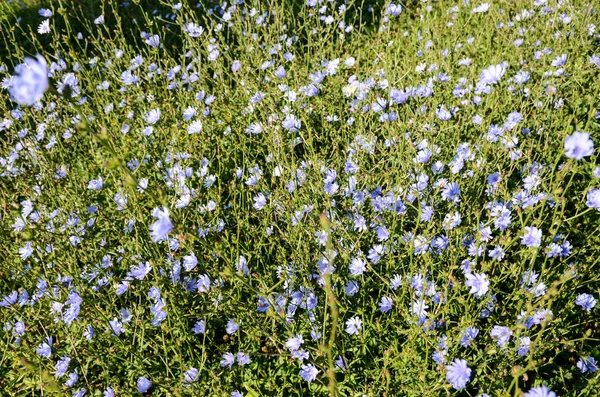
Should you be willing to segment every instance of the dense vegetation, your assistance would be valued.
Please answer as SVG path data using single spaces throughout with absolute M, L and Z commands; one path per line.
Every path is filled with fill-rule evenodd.
M 174 1 L 9 0 L 0 4 L 0 96 L 0 390 L 7 395 L 178 396 L 390 396 L 409 395 L 528 396 L 595 396 L 600 385 L 596 361 L 600 359 L 600 168 L 596 144 L 600 135 L 600 5 L 580 0 L 394 2 L 341 0 L 200 2 Z

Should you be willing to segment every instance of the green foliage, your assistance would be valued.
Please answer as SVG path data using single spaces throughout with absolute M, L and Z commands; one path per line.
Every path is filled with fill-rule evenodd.
M 248 396 L 323 396 L 470 395 L 515 396 L 544 384 L 558 395 L 595 396 L 600 385 L 599 373 L 582 373 L 576 366 L 581 356 L 600 358 L 598 305 L 587 312 L 574 303 L 582 292 L 600 297 L 600 212 L 585 205 L 588 191 L 599 187 L 597 153 L 580 160 L 565 157 L 564 141 L 575 131 L 586 131 L 599 146 L 599 69 L 589 59 L 598 52 L 598 35 L 587 32 L 597 20 L 593 2 L 575 1 L 552 5 L 552 14 L 521 0 L 494 2 L 486 13 L 472 12 L 480 4 L 409 2 L 399 16 L 387 14 L 388 2 L 349 1 L 343 13 L 335 2 L 244 1 L 224 19 L 220 2 L 184 2 L 178 11 L 168 1 L 62 0 L 43 2 L 30 0 L 0 4 L 0 63 L 6 78 L 25 57 L 41 53 L 49 64 L 65 62 L 51 73 L 54 87 L 76 66 L 77 87 L 47 91 L 40 106 L 18 108 L 3 89 L 0 117 L 13 123 L 0 129 L 0 296 L 29 291 L 29 302 L 0 307 L 0 323 L 9 325 L 0 333 L 0 390 L 7 395 L 69 395 L 83 388 L 97 397 L 110 385 L 118 396 L 135 395 L 137 378 L 150 379 L 152 396 L 230 395 L 236 389 Z M 447 368 L 431 359 L 438 350 L 445 350 L 446 364 L 464 358 L 473 372 L 465 389 L 457 392 L 446 379 Z M 168 208 L 176 246 L 151 240 L 154 208 Z M 503 79 L 486 94 L 476 92 L 482 70 L 505 61 L 509 66 Z M 465 261 L 490 280 L 489 292 L 478 299 L 465 284 Z M 390 90 L 429 86 L 435 94 L 410 97 L 405 104 L 391 104 Z M 512 112 L 520 112 L 524 119 L 493 143 L 487 136 L 490 125 L 503 125 Z M 512 201 L 510 228 L 495 227 L 491 204 Z M 129 289 L 121 295 L 114 293 L 135 266 L 147 261 L 152 271 L 142 280 L 129 280 Z M 57 359 L 70 357 L 69 372 L 78 370 L 79 382 L 71 389 L 64 385 L 68 375 L 55 377 Z M 417 236 L 430 243 L 442 234 L 448 238 L 448 249 L 415 254 Z M 167 316 L 159 325 L 153 325 L 151 287 L 159 287 Z M 83 299 L 77 319 L 67 325 L 63 305 L 74 290 Z M 405 211 L 376 209 L 377 188 L 405 204 Z M 309 360 L 293 359 L 285 341 L 302 334 Z M 337 58 L 340 67 L 317 83 L 318 96 L 305 95 L 313 73 L 325 71 Z M 219 363 L 225 353 L 247 352 L 251 363 L 226 369 Z M 530 225 L 543 230 L 543 244 L 537 248 L 524 246 L 520 240 Z M 199 263 L 173 283 L 173 267 L 193 251 Z M 500 348 L 489 334 L 496 325 L 508 326 L 513 333 L 509 344 Z M 40 6 L 53 10 L 50 34 L 37 34 Z M 336 170 L 340 190 L 330 195 L 323 189 L 326 170 Z M 443 199 L 440 193 L 450 181 L 460 185 L 460 203 Z M 537 272 L 544 294 L 520 285 L 525 273 Z M 355 192 L 365 191 L 364 201 L 351 192 L 346 162 L 357 164 Z M 115 336 L 108 322 L 121 318 L 120 309 L 128 309 L 132 317 Z M 527 176 L 536 176 L 536 188 L 523 194 L 537 199 L 529 206 L 520 199 Z M 518 321 L 546 309 L 553 314 L 529 328 Z M 318 367 L 317 379 L 307 383 L 299 374 L 302 363 Z M 467 348 L 459 345 L 466 327 L 478 327 L 479 335 Z M 162 112 L 150 135 L 141 132 L 150 125 L 143 117 L 154 108 Z M 51 335 L 54 339 L 51 358 L 42 358 L 35 350 Z M 471 155 L 457 172 L 450 171 L 464 143 Z M 572 244 L 569 254 L 549 257 L 552 242 Z M 364 258 L 367 271 L 352 277 L 350 267 L 354 257 Z M 412 307 L 426 295 L 428 313 L 420 322 Z M 302 123 L 298 131 L 285 130 L 281 123 L 291 113 Z M 363 329 L 356 335 L 346 333 L 346 321 L 360 317 Z M 416 162 L 423 140 L 434 155 L 428 163 Z M 562 74 L 550 63 L 559 54 L 569 54 Z M 205 28 L 200 38 L 185 33 L 188 21 Z M 457 109 L 448 122 L 435 115 L 440 106 Z M 531 338 L 528 355 L 518 355 L 519 337 Z M 148 46 L 141 32 L 159 35 L 161 47 Z M 472 255 L 465 239 L 469 236 L 487 251 Z M 122 73 L 128 69 L 140 78 L 138 84 L 125 85 Z M 194 284 L 202 274 L 210 277 L 210 288 L 204 292 Z M 513 77 L 520 70 L 530 73 L 530 82 L 519 86 Z M 461 225 L 448 228 L 446 215 L 460 212 Z M 382 314 L 378 305 L 385 296 L 393 300 L 392 310 Z M 381 260 L 370 260 L 368 251 L 385 244 Z M 495 191 L 488 195 L 488 175 L 501 176 Z M 199 380 L 187 386 L 184 373 L 194 367 Z M 255 186 L 246 183 L 258 165 L 262 175 Z M 496 261 L 488 253 L 499 245 L 507 255 Z M 350 297 L 345 291 L 350 280 L 356 281 L 360 290 Z M 260 210 L 253 205 L 259 192 L 266 195 L 266 205 Z M 202 120 L 201 133 L 187 133 L 193 120 Z M 34 254 L 22 260 L 20 251 L 30 241 Z M 380 113 L 372 109 L 378 97 L 389 101 Z M 416 191 L 419 174 L 428 176 L 427 188 Z M 265 313 L 256 311 L 260 296 L 271 305 Z M 22 214 L 29 199 L 38 220 Z M 435 208 L 431 221 L 422 220 L 426 204 Z M 356 215 L 366 218 L 366 231 L 356 230 Z M 374 228 L 383 224 L 390 235 L 382 241 Z M 200 319 L 207 325 L 204 335 L 191 330 Z M 230 318 L 240 325 L 235 334 L 225 332 Z M 348 369 L 336 368 L 332 361 L 344 355 Z M 102 190 L 88 189 L 89 181 L 103 179 Z M 18 320 L 27 326 L 21 337 L 12 328 Z M 198 114 L 187 121 L 182 115 L 190 105 Z M 418 275 L 426 280 L 421 291 L 411 284 Z M 260 135 L 246 132 L 253 123 L 261 123 Z M 292 292 L 302 292 L 302 304 L 292 304 Z M 116 193 L 128 199 L 122 210 L 116 203 Z M 389 283 L 395 274 L 403 280 L 396 290 Z M 286 78 L 273 75 L 279 65 L 285 66 Z M 396 113 L 396 121 L 381 121 L 382 114 Z M 438 160 L 446 167 L 439 174 L 431 166 Z M 136 55 L 144 59 L 139 69 L 131 65 Z M 316 300 L 314 309 L 306 310 L 311 292 Z M 93 326 L 96 336 L 86 341 L 87 327 Z M 494 301 L 496 305 L 488 318 L 481 315 Z M 483 235 L 488 225 L 494 233 L 489 242 Z M 240 71 L 231 71 L 234 60 L 242 62 Z M 190 205 L 180 206 L 187 188 Z M 447 83 L 439 80 L 440 71 L 451 77 Z M 561 13 L 572 17 L 569 24 L 561 22 Z M 241 256 L 247 261 L 248 275 L 240 265 Z M 535 59 L 546 46 L 553 51 Z M 149 186 L 142 192 L 138 185 L 145 179 Z M 445 334 L 447 350 L 438 346 Z M 167 72 L 180 65 L 173 79 Z M 531 8 L 531 16 L 516 17 Z M 333 16 L 330 25 L 320 17 Z M 343 63 L 352 56 L 356 65 Z M 105 23 L 93 23 L 102 14 Z M 97 89 L 106 80 L 109 89 Z

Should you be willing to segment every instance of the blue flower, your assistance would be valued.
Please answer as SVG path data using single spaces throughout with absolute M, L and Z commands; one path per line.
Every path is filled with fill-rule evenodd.
M 28 57 L 24 58 L 24 63 L 15 67 L 15 75 L 10 81 L 9 92 L 13 100 L 22 105 L 31 106 L 42 99 L 44 93 L 49 87 L 47 65 L 46 61 L 41 55 L 37 54 L 35 59 Z
M 578 305 L 582 307 L 582 310 L 585 310 L 589 311 L 595 307 L 596 303 L 596 301 L 592 294 L 583 293 L 578 295 L 575 302 Z
M 594 150 L 594 144 L 590 137 L 588 133 L 584 132 L 575 132 L 565 139 L 564 143 L 565 155 L 569 158 L 573 158 L 577 160 L 581 160 L 585 157 L 592 155 Z
M 189 384 L 190 384 L 197 381 L 199 373 L 197 369 L 192 367 L 184 373 L 184 383 Z
M 144 117 L 145 121 L 152 125 L 159 121 L 161 115 L 161 111 L 158 109 L 151 109 Z
M 517 354 L 520 356 L 525 356 L 529 352 L 529 348 L 531 344 L 531 339 L 528 337 L 522 337 L 518 340 L 520 340 L 520 345 L 517 349 Z
M 525 235 L 523 235 L 521 240 L 523 245 L 530 247 L 539 247 L 541 243 L 542 234 L 542 230 L 541 230 L 536 227 L 525 227 Z
M 346 332 L 350 335 L 355 335 L 359 333 L 362 328 L 362 320 L 358 317 L 356 316 L 346 321 Z
M 233 319 L 230 319 L 227 324 L 226 329 L 227 334 L 233 334 L 238 331 L 239 326 L 238 325 Z
M 469 327 L 467 328 L 466 328 L 461 338 L 460 345 L 464 347 L 468 347 L 471 343 L 471 341 L 475 339 L 479 333 L 479 329 L 478 329 L 474 327 Z
M 55 364 L 56 372 L 56 377 L 61 377 L 65 374 L 68 369 L 69 364 L 71 359 L 70 358 L 66 356 L 62 356 L 60 360 Z
M 109 325 L 112 330 L 114 335 L 117 336 L 124 332 L 123 328 L 122 327 L 122 323 L 115 317 L 113 320 L 109 321 Z
M 183 257 L 183 266 L 187 272 L 192 270 L 197 266 L 198 262 L 197 258 L 193 252 L 190 253 L 190 254 Z
M 529 391 L 524 394 L 524 397 L 556 397 L 556 394 L 549 389 L 549 388 L 545 386 L 540 386 L 542 387 L 538 387 L 530 389 Z
M 152 242 L 158 242 L 164 241 L 167 239 L 167 235 L 173 230 L 173 225 L 170 220 L 168 210 L 164 206 L 162 211 L 158 208 L 154 208 L 152 215 L 157 220 L 150 226 L 151 232 Z
M 194 333 L 195 334 L 204 334 L 205 332 L 205 324 L 204 320 L 199 320 L 201 321 L 196 322 L 193 327 L 192 330 Z
M 137 388 L 139 393 L 143 394 L 147 392 L 150 388 L 152 385 L 151 381 L 144 377 L 140 377 L 137 381 Z
M 45 341 L 39 345 L 36 351 L 36 353 L 42 357 L 47 358 L 49 358 L 51 354 L 51 348 L 53 343 L 53 339 L 52 337 L 48 337 Z
M 590 356 L 586 356 L 588 357 L 581 357 L 576 365 L 579 370 L 583 373 L 585 373 L 589 371 L 591 373 L 595 373 L 598 369 L 597 362 L 594 357 Z
M 495 325 L 492 329 L 490 333 L 491 337 L 496 339 L 497 345 L 500 347 L 504 347 L 509 341 L 512 334 L 512 332 L 509 327 Z
M 455 359 L 452 364 L 446 366 L 447 373 L 446 376 L 449 383 L 457 390 L 463 389 L 470 380 L 471 373 L 471 369 L 467 366 L 467 361 L 462 359 Z
M 239 352 L 238 351 L 237 356 L 238 365 L 242 366 L 246 365 L 250 363 L 250 357 L 244 352 Z
M 473 274 L 469 273 L 465 275 L 467 279 L 464 284 L 468 287 L 471 287 L 470 293 L 475 295 L 477 298 L 481 298 L 483 296 L 488 292 L 489 286 L 489 281 L 486 275 L 482 273 L 478 274 Z
M 586 206 L 597 210 L 600 211 L 600 189 L 592 189 L 588 191 L 587 195 L 587 199 Z
M 319 371 L 314 365 L 310 364 L 306 365 L 302 365 L 301 369 L 299 373 L 302 378 L 309 383 L 315 380 Z
M 160 37 L 157 35 L 152 35 L 147 38 L 146 37 L 145 43 L 154 48 L 156 48 L 160 46 Z
M 393 303 L 391 298 L 386 296 L 382 297 L 379 303 L 379 310 L 384 313 L 385 313 L 392 309 Z
M 356 276 L 362 275 L 365 271 L 366 269 L 366 265 L 365 261 L 360 258 L 353 258 L 350 265 L 349 269 L 351 275 Z
M 235 361 L 235 357 L 231 352 L 227 352 L 222 356 L 223 358 L 220 362 L 221 367 L 227 368 L 231 368 Z

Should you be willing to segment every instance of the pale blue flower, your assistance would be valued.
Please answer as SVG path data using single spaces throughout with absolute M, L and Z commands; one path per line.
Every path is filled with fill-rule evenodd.
M 469 273 L 465 275 L 467 279 L 465 282 L 465 285 L 471 288 L 470 293 L 475 295 L 477 298 L 481 298 L 483 296 L 488 292 L 489 288 L 489 281 L 484 273 L 474 274 Z
M 600 189 L 590 189 L 587 194 L 587 197 L 586 206 L 597 210 L 600 211 Z
M 584 310 L 589 311 L 595 307 L 596 303 L 596 301 L 592 294 L 582 293 L 584 294 L 580 294 L 576 297 L 575 304 L 581 306 L 583 311 Z
M 229 335 L 233 334 L 237 332 L 239 327 L 237 323 L 232 319 L 229 319 L 229 320 L 226 326 L 226 331 Z
M 10 81 L 9 92 L 13 100 L 22 105 L 31 106 L 42 99 L 45 92 L 49 87 L 47 65 L 46 61 L 41 55 L 37 54 L 35 58 L 26 57 L 23 64 L 20 64 L 15 67 L 15 75 Z
M 564 143 L 565 155 L 569 158 L 573 158 L 579 160 L 592 155 L 594 150 L 594 144 L 590 137 L 588 133 L 584 132 L 575 132 L 565 139 Z
M 452 364 L 446 366 L 447 371 L 446 376 L 449 383 L 453 386 L 455 390 L 460 390 L 466 387 L 466 385 L 470 380 L 471 374 L 471 370 L 468 366 L 466 360 L 460 359 L 455 359 Z
M 495 84 L 499 82 L 506 72 L 506 68 L 504 64 L 499 64 L 497 65 L 493 65 L 483 70 L 480 76 L 480 82 L 486 84 Z
M 359 317 L 355 316 L 346 321 L 346 332 L 350 335 L 355 335 L 359 334 L 362 328 L 362 321 Z
M 525 227 L 525 234 L 521 237 L 522 244 L 528 247 L 539 247 L 541 243 L 542 235 L 542 231 L 536 227 Z
M 226 352 L 228 353 L 223 354 L 222 359 L 220 362 L 220 366 L 226 368 L 231 368 L 235 361 L 235 356 L 230 352 Z
M 315 380 L 319 371 L 314 365 L 310 364 L 306 365 L 302 365 L 299 375 L 306 381 L 310 383 L 311 382 Z
M 509 341 L 512 334 L 512 332 L 509 327 L 495 325 L 492 329 L 490 333 L 490 336 L 495 339 L 496 339 L 497 345 L 500 347 L 504 347 Z
M 545 386 L 540 386 L 542 387 L 536 387 L 531 389 L 523 395 L 525 396 L 523 397 L 556 397 L 556 394 L 549 389 L 549 388 Z
M 137 381 L 137 388 L 139 393 L 143 394 L 147 392 L 150 388 L 152 385 L 151 381 L 144 377 L 140 377 Z
M 190 384 L 197 381 L 198 380 L 199 372 L 196 368 L 192 367 L 184 373 L 184 383 L 189 384 Z
M 165 241 L 167 239 L 167 235 L 173 230 L 173 225 L 170 220 L 168 210 L 164 206 L 162 211 L 158 208 L 154 208 L 152 215 L 157 220 L 150 226 L 152 241 L 157 242 Z

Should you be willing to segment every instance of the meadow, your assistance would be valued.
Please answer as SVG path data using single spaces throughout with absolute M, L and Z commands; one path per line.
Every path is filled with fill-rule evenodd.
M 205 0 L 4 0 L 0 5 L 0 395 L 12 396 L 437 396 L 520 397 L 597 396 L 600 382 L 600 178 L 600 3 L 582 0 L 403 0 Z

